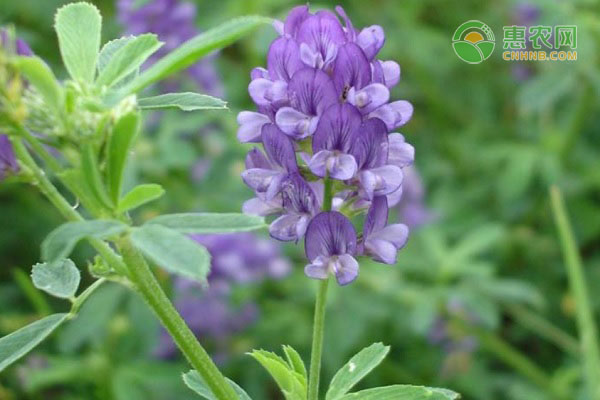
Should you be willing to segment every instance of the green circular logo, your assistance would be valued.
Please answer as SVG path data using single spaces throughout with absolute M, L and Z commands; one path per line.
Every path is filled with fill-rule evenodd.
M 460 25 L 455 32 L 452 41 L 453 48 L 457 56 L 462 60 L 471 64 L 477 64 L 487 59 L 493 52 L 495 45 L 495 40 L 494 35 L 490 27 L 486 24 L 477 20 L 470 20 Z

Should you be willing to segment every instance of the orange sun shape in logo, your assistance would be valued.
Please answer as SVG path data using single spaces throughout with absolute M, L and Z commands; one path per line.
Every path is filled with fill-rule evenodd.
M 484 38 L 482 34 L 476 31 L 469 32 L 464 38 L 465 41 L 468 41 L 474 44 L 484 40 Z

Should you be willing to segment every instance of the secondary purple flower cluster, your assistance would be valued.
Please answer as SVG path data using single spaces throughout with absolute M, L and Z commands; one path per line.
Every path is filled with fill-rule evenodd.
M 310 263 L 304 271 L 311 278 L 326 279 L 332 272 L 341 286 L 352 282 L 358 275 L 357 255 L 366 255 L 382 263 L 395 264 L 397 252 L 407 242 L 408 228 L 403 224 L 388 225 L 388 208 L 398 203 L 401 197 L 403 176 L 402 169 L 414 161 L 414 149 L 400 133 L 390 133 L 410 120 L 413 110 L 411 104 L 403 100 L 390 102 L 390 89 L 400 81 L 400 67 L 395 61 L 384 61 L 376 58 L 385 41 L 383 29 L 376 25 L 359 30 L 354 28 L 341 6 L 335 7 L 345 24 L 331 11 L 309 12 L 308 6 L 300 6 L 291 10 L 285 21 L 273 24 L 280 35 L 269 48 L 266 68 L 255 68 L 251 73 L 250 94 L 259 112 L 243 111 L 238 116 L 238 139 L 242 142 L 261 143 L 265 153 L 254 147 L 247 155 L 243 181 L 256 192 L 256 197 L 244 203 L 244 211 L 253 214 L 278 216 L 270 225 L 270 236 L 283 241 L 297 241 L 305 236 L 305 250 Z M 324 195 L 324 178 L 333 180 L 333 211 L 321 212 Z M 362 233 L 358 234 L 348 217 L 366 210 L 367 214 Z
M 268 278 L 279 279 L 287 275 L 291 268 L 290 264 L 280 253 L 280 247 L 271 241 L 248 233 L 222 235 L 193 235 L 192 238 L 206 247 L 211 254 L 212 260 L 211 271 L 208 278 L 209 288 L 204 288 L 195 282 L 177 277 L 174 282 L 175 302 L 176 307 L 195 334 L 200 337 L 213 339 L 218 344 L 224 344 L 231 334 L 238 332 L 254 321 L 258 315 L 258 307 L 253 303 L 248 303 L 235 307 L 231 304 L 231 293 L 234 286 L 255 283 Z M 163 331 L 156 354 L 162 357 L 172 357 L 176 352 L 176 348 L 169 335 Z
M 137 35 L 150 32 L 156 34 L 160 40 L 166 44 L 150 58 L 151 62 L 174 50 L 184 42 L 200 33 L 195 26 L 195 22 L 197 11 L 193 3 L 176 0 L 153 0 L 142 3 L 136 0 L 119 0 L 117 4 L 119 21 L 125 27 L 128 34 Z M 223 89 L 221 82 L 212 60 L 208 57 L 191 66 L 188 70 L 190 76 L 205 92 L 218 97 L 222 97 Z
M 19 167 L 11 144 L 8 136 L 0 133 L 0 181 L 8 175 L 19 171 Z M 5 29 L 0 29 L 0 51 L 14 51 L 17 55 L 28 56 L 33 54 L 27 43 L 21 39 L 16 39 L 14 43 L 10 43 L 11 40 L 8 33 Z

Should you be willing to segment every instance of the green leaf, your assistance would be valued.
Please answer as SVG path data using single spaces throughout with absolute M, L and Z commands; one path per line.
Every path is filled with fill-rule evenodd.
M 61 112 L 64 98 L 62 89 L 52 71 L 43 60 L 37 57 L 16 57 L 16 66 L 25 77 L 30 84 L 38 91 L 48 106 L 57 114 Z
M 118 204 L 121 195 L 123 174 L 129 152 L 131 147 L 140 128 L 140 120 L 138 112 L 131 112 L 120 118 L 116 123 L 113 129 L 108 145 L 108 158 L 107 179 L 110 197 L 114 204 Z
M 134 245 L 155 263 L 170 272 L 201 282 L 205 282 L 210 268 L 210 255 L 206 249 L 188 237 L 178 232 L 159 225 L 145 225 L 134 230 L 131 235 Z
M 100 44 L 101 28 L 101 16 L 97 8 L 91 4 L 83 2 L 69 4 L 60 8 L 57 12 L 55 18 L 55 29 L 58 36 L 59 46 L 64 64 L 71 77 L 76 80 L 92 83 L 94 78 Z
M 178 108 L 184 111 L 209 110 L 227 109 L 227 103 L 220 99 L 212 96 L 199 94 L 191 92 L 184 92 L 180 93 L 171 93 L 139 99 L 138 102 L 139 107 L 143 109 L 155 109 Z
M 63 259 L 48 263 L 40 263 L 33 266 L 31 276 L 35 287 L 48 293 L 53 296 L 61 298 L 72 298 L 75 294 L 79 286 L 80 280 L 80 273 L 75 264 L 69 259 Z
M 0 338 L 0 372 L 26 354 L 39 344 L 55 330 L 58 326 L 64 322 L 69 314 L 53 314 L 24 327 L 10 334 Z
M 292 347 L 288 345 L 282 345 L 283 349 L 285 353 L 288 363 L 296 372 L 302 375 L 306 379 L 308 379 L 307 371 L 304 363 L 301 357 L 297 351 Z
M 154 200 L 162 196 L 165 192 L 161 185 L 155 184 L 143 184 L 135 187 L 122 198 L 119 203 L 118 210 L 120 212 L 124 212 L 138 207 L 144 204 Z
M 228 233 L 252 231 L 266 227 L 263 217 L 254 216 L 238 213 L 182 213 L 180 214 L 169 214 L 160 216 L 152 219 L 146 223 L 150 225 L 155 224 L 164 226 L 178 231 L 182 233 L 209 234 L 214 233 Z
M 270 374 L 276 382 L 282 392 L 287 400 L 305 400 L 307 395 L 307 382 L 305 377 L 296 371 L 281 358 L 275 354 L 264 350 L 253 350 L 249 355 L 256 359 Z
M 129 227 L 125 224 L 116 220 L 94 220 L 92 221 L 82 221 L 65 223 L 54 230 L 46 237 L 42 244 L 42 259 L 46 261 L 53 261 L 65 258 L 71 253 L 77 242 L 86 237 L 93 237 L 103 239 L 123 232 Z
M 375 343 L 370 346 L 365 348 L 350 359 L 348 363 L 341 368 L 335 375 L 332 380 L 326 395 L 326 400 L 332 400 L 339 399 L 346 393 L 380 363 L 386 356 L 390 350 L 390 346 L 385 346 L 381 343 Z
M 123 90 L 127 93 L 132 93 L 137 92 L 153 83 L 165 78 L 165 77 L 190 66 L 206 55 L 213 51 L 227 46 L 244 36 L 257 27 L 263 24 L 269 24 L 273 21 L 268 18 L 257 16 L 245 16 L 230 20 L 219 26 L 209 30 L 187 41 L 181 46 L 161 59 L 141 74 Z
M 127 36 L 116 39 L 110 41 L 104 44 L 99 54 L 97 65 L 98 74 L 102 73 L 115 54 L 120 49 L 135 38 L 134 36 Z M 111 86 L 116 89 L 123 86 L 129 83 L 138 76 L 139 72 L 139 68 L 122 78 L 119 82 L 116 82 Z
M 389 386 L 363 390 L 355 393 L 348 394 L 340 398 L 342 400 L 456 400 L 460 398 L 459 394 L 450 390 L 444 389 L 419 386 L 405 385 L 394 385 Z
M 184 382 L 190 389 L 198 394 L 208 400 L 217 400 L 203 379 L 196 370 L 192 370 L 182 375 Z M 233 388 L 239 397 L 240 400 L 251 400 L 250 396 L 238 385 L 233 381 L 226 378 Z
M 116 42 L 107 49 L 103 48 L 104 55 L 102 58 L 102 66 L 98 65 L 99 75 L 96 81 L 97 85 L 105 85 L 109 87 L 125 78 L 131 74 L 136 72 L 146 59 L 161 47 L 163 43 L 158 41 L 157 36 L 153 34 L 145 34 L 131 38 L 125 41 Z M 112 52 L 108 62 L 104 61 L 109 52 Z
M 93 146 L 90 143 L 83 146 L 82 153 L 82 170 L 86 185 L 88 186 L 90 191 L 96 199 L 96 201 L 102 203 L 104 206 L 112 209 L 113 205 L 107 193 L 106 188 L 101 175 L 96 156 Z

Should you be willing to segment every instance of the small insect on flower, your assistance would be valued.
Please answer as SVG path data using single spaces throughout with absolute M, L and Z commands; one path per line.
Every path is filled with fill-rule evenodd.
M 327 10 L 310 13 L 308 6 L 300 6 L 291 10 L 285 21 L 276 21 L 274 26 L 279 35 L 270 45 L 266 68 L 254 68 L 250 75 L 249 93 L 258 111 L 243 111 L 238 116 L 238 139 L 244 143 L 261 143 L 264 153 L 257 147 L 250 150 L 246 159 L 247 170 L 242 173 L 243 181 L 255 192 L 256 197 L 246 202 L 243 208 L 247 213 L 276 217 L 270 225 L 270 236 L 283 241 L 297 241 L 305 237 L 305 250 L 310 263 L 304 270 L 309 277 L 323 280 L 334 274 L 340 285 L 348 284 L 358 277 L 359 265 L 354 256 L 366 255 L 381 263 L 394 264 L 398 250 L 404 246 L 408 237 L 408 227 L 402 224 L 388 225 L 388 208 L 396 205 L 401 199 L 403 176 L 403 169 L 414 162 L 414 149 L 400 133 L 391 132 L 407 123 L 413 114 L 412 104 L 403 100 L 390 102 L 390 89 L 400 81 L 400 67 L 395 61 L 379 60 L 377 56 L 385 41 L 384 29 L 376 25 L 359 30 L 354 27 L 342 8 L 336 7 L 337 15 Z M 362 235 L 358 235 L 349 217 L 367 213 Z

